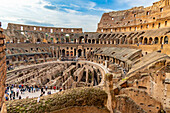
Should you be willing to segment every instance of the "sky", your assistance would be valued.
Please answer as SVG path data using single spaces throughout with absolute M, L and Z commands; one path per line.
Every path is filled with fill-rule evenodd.
M 108 12 L 122 10 L 130 9 L 130 8 L 138 6 L 151 6 L 153 2 L 160 1 L 158 0 L 0 0 L 1 1 L 0 6 L 0 22 L 2 22 L 2 26 L 5 30 L 7 28 L 7 24 L 10 23 L 22 24 L 31 25 L 41 26 L 56 27 L 77 28 L 83 28 L 84 33 L 85 32 L 95 32 L 97 29 L 97 25 L 99 22 L 103 13 Z

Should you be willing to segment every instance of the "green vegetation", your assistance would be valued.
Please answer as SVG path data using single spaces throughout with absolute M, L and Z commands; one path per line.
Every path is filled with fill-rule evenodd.
M 7 111 L 10 113 L 29 113 L 36 112 L 41 113 L 46 112 L 50 112 L 58 110 L 69 107 L 80 106 L 95 106 L 99 108 L 104 108 L 107 99 L 107 95 L 106 92 L 101 89 L 97 88 L 77 88 L 69 90 L 68 90 L 58 93 L 55 94 L 42 97 L 41 98 L 39 103 L 37 103 L 37 98 L 30 99 L 26 99 L 10 101 L 6 102 L 7 107 Z

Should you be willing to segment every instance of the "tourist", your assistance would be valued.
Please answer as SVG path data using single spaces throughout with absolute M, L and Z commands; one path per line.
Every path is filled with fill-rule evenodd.
M 13 100 L 15 100 L 15 96 L 13 96 Z
M 61 87 L 59 91 L 60 91 L 61 93 L 62 89 Z
M 23 83 L 22 86 L 21 84 L 22 88 L 24 87 Z
M 37 99 L 37 103 L 41 102 L 40 101 L 40 95 Z
M 16 89 L 17 94 L 17 98 L 19 94 L 19 88 Z
M 22 95 L 22 87 L 20 91 L 21 93 Z
M 5 89 L 5 95 L 8 91 L 8 89 Z
M 51 91 L 48 91 L 47 94 L 50 95 L 51 93 Z
M 40 97 L 43 96 L 43 91 L 40 96 Z
M 41 93 L 43 93 L 43 86 L 41 89 Z
M 48 87 L 48 86 L 44 87 L 46 88 L 46 92 Z
M 6 101 L 10 100 L 9 99 L 8 95 L 7 93 L 5 97 Z
M 10 94 L 10 100 L 12 100 L 12 94 Z
M 33 86 L 31 86 L 31 90 L 33 94 Z
M 14 90 L 13 95 L 15 98 L 15 92 Z
M 19 85 L 19 88 L 21 88 L 21 85 Z
M 33 89 L 33 90 L 35 94 L 35 86 Z
M 19 99 L 21 99 L 21 95 L 20 94 Z
M 54 86 L 53 89 L 56 90 L 56 86 Z

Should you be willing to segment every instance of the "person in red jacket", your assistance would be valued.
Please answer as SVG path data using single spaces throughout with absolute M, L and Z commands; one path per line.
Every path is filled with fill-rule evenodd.
M 56 86 L 54 86 L 53 89 L 56 90 Z

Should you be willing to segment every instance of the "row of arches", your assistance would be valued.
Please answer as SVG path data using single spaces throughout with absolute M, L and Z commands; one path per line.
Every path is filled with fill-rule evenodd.
M 69 43 L 80 44 L 84 43 L 91 44 L 138 44 L 136 43 L 142 44 L 146 44 L 144 45 L 150 44 L 148 45 L 155 44 L 169 44 L 170 40 L 168 36 L 156 37 L 145 37 L 141 35 L 145 33 L 143 32 L 140 33 L 132 33 L 128 35 L 122 34 L 101 34 L 96 37 L 98 38 L 91 38 L 87 35 L 83 36 L 79 36 L 79 38 L 76 38 L 72 36 L 67 36 L 60 38 L 51 38 L 50 41 L 45 39 L 38 38 L 36 39 L 36 43 Z M 16 39 L 11 41 L 13 43 L 21 43 L 19 42 L 26 43 L 32 43 L 33 39 L 30 38 L 29 40 L 21 40 L 17 38 Z

